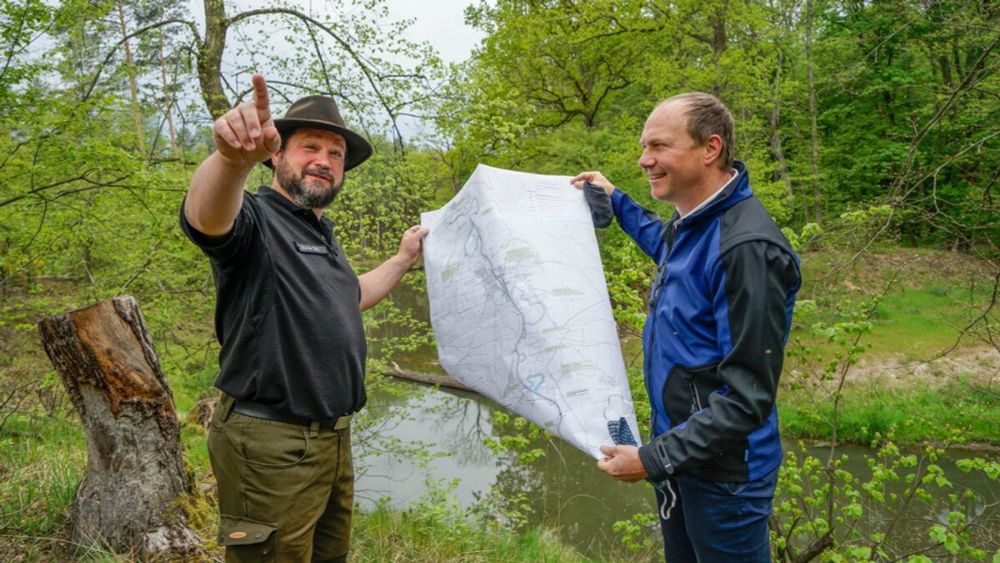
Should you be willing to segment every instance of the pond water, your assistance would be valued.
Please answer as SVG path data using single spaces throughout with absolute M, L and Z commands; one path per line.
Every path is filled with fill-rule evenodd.
M 494 454 L 484 443 L 485 438 L 499 438 L 502 432 L 494 427 L 492 413 L 498 406 L 477 394 L 407 383 L 408 390 L 401 394 L 372 392 L 367 409 L 381 414 L 378 431 L 356 437 L 354 449 L 362 467 L 357 484 L 359 504 L 366 509 L 381 501 L 402 509 L 418 501 L 429 491 L 428 483 L 451 484 L 450 495 L 461 508 L 478 508 L 477 516 L 507 520 L 512 508 L 524 524 L 557 530 L 563 540 L 588 557 L 626 561 L 639 559 L 662 560 L 658 526 L 644 531 L 656 547 L 640 557 L 625 550 L 612 527 L 616 521 L 630 519 L 633 515 L 657 513 L 651 485 L 617 483 L 596 468 L 596 461 L 556 437 L 530 444 L 545 451 L 545 456 L 523 464 L 511 453 Z M 975 544 L 988 546 L 990 556 L 1000 548 L 1000 489 L 981 472 L 964 473 L 955 467 L 955 459 L 984 455 L 955 452 L 937 461 L 954 486 L 937 492 L 932 506 L 913 501 L 892 530 L 900 550 L 915 550 L 926 544 L 927 519 L 946 521 L 951 510 L 958 510 L 977 520 L 970 529 Z M 422 292 L 402 284 L 391 294 L 394 305 L 426 323 L 429 316 Z M 865 458 L 875 452 L 863 447 L 839 446 L 836 454 L 849 456 L 842 469 L 859 478 L 868 479 L 872 475 Z M 441 372 L 433 345 L 396 358 L 402 367 L 425 372 Z M 380 341 L 407 336 L 412 328 L 384 324 L 368 335 L 371 354 L 379 354 Z M 894 509 L 864 511 L 860 533 L 881 529 L 895 516 Z M 389 438 L 420 452 L 430 452 L 440 455 L 422 465 L 413 457 L 389 454 Z M 800 461 L 808 454 L 826 462 L 829 450 L 821 445 L 784 444 L 786 452 L 795 452 Z M 977 493 L 977 500 L 961 499 L 964 490 Z M 903 492 L 899 483 L 885 493 Z M 960 497 L 954 502 L 947 498 L 950 493 Z
M 495 454 L 483 444 L 486 437 L 499 437 L 490 417 L 496 404 L 475 394 L 413 385 L 417 396 L 403 397 L 376 392 L 369 398 L 369 410 L 387 413 L 377 433 L 359 437 L 355 446 L 356 456 L 366 456 L 359 464 L 364 466 L 357 483 L 359 505 L 368 509 L 381 499 L 396 508 L 406 508 L 428 492 L 428 479 L 455 484 L 450 493 L 461 508 L 479 507 L 483 516 L 503 518 L 504 511 L 524 499 L 523 522 L 557 529 L 562 539 L 589 557 L 625 560 L 635 556 L 625 551 L 612 527 L 617 520 L 626 520 L 638 513 L 656 513 L 653 495 L 650 485 L 618 483 L 597 470 L 594 460 L 556 437 L 531 444 L 544 450 L 546 455 L 529 463 L 522 463 L 509 453 Z M 965 512 L 979 516 L 981 522 L 992 514 L 993 524 L 980 532 L 1000 541 L 1000 526 L 996 506 L 1000 501 L 1000 491 L 991 488 L 990 481 L 980 473 L 963 473 L 954 466 L 954 459 L 969 456 L 955 454 L 938 462 L 954 485 L 949 491 L 960 495 L 965 488 L 978 492 L 980 500 L 962 505 Z M 902 544 L 919 546 L 926 527 L 918 520 L 929 515 L 923 504 L 902 520 L 896 535 L 913 535 Z M 386 437 L 441 455 L 422 466 L 411 457 L 382 453 Z M 850 456 L 843 469 L 864 479 L 871 475 L 863 457 L 873 451 L 849 445 L 838 449 L 838 453 Z M 800 460 L 805 452 L 825 461 L 829 450 L 821 446 L 806 446 L 804 452 L 798 444 L 786 443 L 786 451 L 795 451 Z M 866 524 L 878 528 L 893 514 L 868 512 Z M 930 511 L 933 518 L 946 519 L 949 511 L 943 498 L 939 507 Z M 483 500 L 492 488 L 497 494 L 498 502 L 490 503 Z M 647 533 L 659 547 L 658 530 L 650 528 Z

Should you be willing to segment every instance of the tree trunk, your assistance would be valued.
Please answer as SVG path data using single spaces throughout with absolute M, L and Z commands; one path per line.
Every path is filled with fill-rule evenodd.
M 771 128 L 770 137 L 771 152 L 778 165 L 778 173 L 786 188 L 786 193 L 790 200 L 794 201 L 794 195 L 790 175 L 781 142 L 780 129 L 780 107 L 782 94 L 781 89 L 781 71 L 783 64 L 783 51 L 779 48 L 776 70 L 773 85 L 773 106 L 769 113 L 769 120 Z
M 817 121 L 816 97 L 813 70 L 814 63 L 812 50 L 813 44 L 813 29 L 814 23 L 813 0 L 806 0 L 806 27 L 805 50 L 807 73 L 808 100 L 810 123 L 811 152 L 810 156 L 813 198 L 813 221 L 820 225 L 822 221 L 822 197 L 820 185 L 819 156 L 819 143 Z
M 199 52 L 197 58 L 197 68 L 203 99 L 214 120 L 220 117 L 230 109 L 231 105 L 224 92 L 221 74 L 221 65 L 229 23 L 226 17 L 224 0 L 202 0 L 205 13 L 205 32 L 203 44 L 199 46 Z
M 724 0 L 721 6 L 717 7 L 713 15 L 711 23 L 712 27 L 712 39 L 711 43 L 712 51 L 712 65 L 715 72 L 712 85 L 711 93 L 717 97 L 721 97 L 724 86 L 719 77 L 724 75 L 719 66 L 723 55 L 728 46 L 728 42 L 726 30 L 726 17 L 728 10 L 728 1 Z
M 199 540 L 186 526 L 186 517 L 174 501 L 189 491 L 180 439 L 180 432 L 170 390 L 165 380 L 137 303 L 132 297 L 120 297 L 40 321 L 39 327 L 45 349 L 63 382 L 84 426 L 87 444 L 87 471 L 77 491 L 70 518 L 73 541 L 85 545 L 98 541 L 119 552 L 147 554 L 167 552 L 196 553 Z
M 123 5 L 119 2 L 117 6 L 119 18 L 120 29 L 124 42 L 124 47 L 126 58 L 126 67 L 129 84 L 131 100 L 131 105 L 139 152 L 146 157 L 146 150 L 142 118 L 136 74 L 135 64 L 128 38 L 128 30 Z
M 172 114 L 172 109 L 174 102 L 174 97 L 170 89 L 170 85 L 168 81 L 165 56 L 164 55 L 164 40 L 163 31 L 158 31 L 158 54 L 159 58 L 164 99 L 164 106 L 165 116 L 167 123 L 172 157 L 177 158 L 181 157 L 178 147 L 175 127 Z

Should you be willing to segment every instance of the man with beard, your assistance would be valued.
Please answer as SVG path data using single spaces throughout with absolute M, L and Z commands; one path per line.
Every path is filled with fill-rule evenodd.
M 364 373 L 366 349 L 360 312 L 382 300 L 420 256 L 425 229 L 415 225 L 404 233 L 397 254 L 367 274 L 355 275 L 333 233 L 333 223 L 322 214 L 342 187 L 345 172 L 366 160 L 373 153 L 370 143 L 346 127 L 332 98 L 312 95 L 295 101 L 282 119 L 271 119 L 265 79 L 253 76 L 254 99 L 232 109 L 214 123 L 215 152 L 197 168 L 180 214 L 185 234 L 210 257 L 217 290 L 215 328 L 221 346 L 219 375 L 215 384 L 223 393 L 210 425 L 208 450 L 218 485 L 220 517 L 219 544 L 226 546 L 226 561 L 347 561 L 353 500 L 353 472 L 350 445 L 350 417 L 365 405 Z M 271 185 L 254 194 L 242 191 L 249 173 L 259 161 L 275 170 Z

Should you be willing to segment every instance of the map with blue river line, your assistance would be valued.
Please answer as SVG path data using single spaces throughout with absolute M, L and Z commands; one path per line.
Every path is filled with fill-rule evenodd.
M 564 439 L 596 459 L 603 458 L 598 446 L 614 444 L 608 427 L 617 428 L 623 421 L 636 438 L 639 434 L 594 229 L 582 192 L 569 183 L 570 177 L 522 173 L 479 165 L 460 192 L 441 209 L 421 215 L 422 224 L 431 230 L 424 242 L 424 261 L 431 315 L 441 365 L 448 373 L 504 407 Z

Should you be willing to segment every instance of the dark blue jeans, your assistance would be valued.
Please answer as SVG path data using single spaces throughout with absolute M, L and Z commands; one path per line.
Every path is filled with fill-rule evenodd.
M 768 523 L 778 476 L 778 469 L 758 480 L 741 483 L 712 482 L 690 475 L 678 475 L 670 484 L 677 497 L 671 509 L 671 494 L 666 487 L 656 491 L 658 507 L 662 508 L 660 515 L 666 561 L 670 563 L 684 563 L 691 562 L 710 563 L 718 561 L 731 562 L 771 562 Z M 669 514 L 669 519 L 663 519 L 664 514 Z

